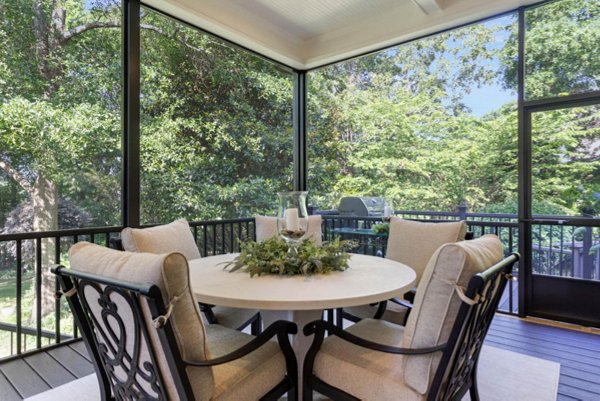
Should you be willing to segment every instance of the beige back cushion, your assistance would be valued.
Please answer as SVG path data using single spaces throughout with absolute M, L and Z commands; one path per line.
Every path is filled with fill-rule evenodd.
M 419 285 L 421 278 L 429 260 L 434 253 L 441 245 L 464 240 L 467 229 L 466 223 L 463 221 L 444 223 L 429 223 L 405 220 L 398 217 L 392 217 L 390 223 L 386 257 L 407 265 L 413 269 L 417 275 L 416 283 Z
M 132 252 L 145 252 L 159 254 L 173 252 L 178 252 L 182 254 L 189 260 L 200 258 L 200 254 L 189 226 L 188 222 L 184 219 L 180 219 L 168 224 L 144 229 L 124 228 L 121 233 L 122 242 L 124 250 Z
M 496 235 L 486 235 L 477 239 L 444 245 L 435 252 L 428 264 L 416 295 L 414 306 L 407 323 L 403 340 L 402 346 L 408 348 L 419 348 L 440 345 L 447 341 L 462 302 L 457 294 L 453 282 L 465 289 L 472 277 L 499 262 L 503 256 L 503 246 Z M 439 352 L 433 355 L 416 356 L 406 356 L 403 363 L 404 379 L 406 384 L 421 394 L 426 394 L 430 385 L 441 356 Z
M 277 235 L 277 218 L 269 216 L 255 216 L 256 234 L 256 241 L 261 242 L 271 238 Z M 322 219 L 321 215 L 312 215 L 308 217 L 308 233 L 306 237 L 312 240 L 317 245 L 322 245 L 322 233 L 321 229 Z
M 179 297 L 173 308 L 170 319 L 183 360 L 205 360 L 209 357 L 206 342 L 206 335 L 199 309 L 189 285 L 189 271 L 186 259 L 181 253 L 159 254 L 122 252 L 86 242 L 79 242 L 69 249 L 69 259 L 71 268 L 82 271 L 113 278 L 138 283 L 148 283 L 157 285 L 160 289 L 166 306 L 175 295 Z M 169 399 L 179 399 L 156 331 L 153 325 L 147 302 L 142 296 L 141 303 L 145 323 L 150 329 L 151 342 L 159 356 L 158 364 L 165 380 Z M 196 399 L 209 399 L 212 392 L 213 380 L 211 370 L 207 368 L 198 368 L 192 367 L 186 369 L 195 394 L 202 395 Z M 91 306 L 97 307 L 97 295 L 88 289 L 85 296 Z M 125 320 L 127 336 L 132 339 L 132 317 Z M 142 360 L 149 360 L 149 355 L 145 351 L 142 356 Z M 114 297 L 117 304 L 126 301 L 119 297 Z M 120 310 L 128 310 L 124 303 Z M 128 343 L 130 353 L 132 344 Z

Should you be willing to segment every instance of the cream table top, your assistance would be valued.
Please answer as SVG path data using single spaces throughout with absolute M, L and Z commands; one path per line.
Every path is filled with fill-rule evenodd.
M 250 278 L 249 273 L 239 270 L 232 273 L 224 270 L 225 262 L 231 262 L 238 254 L 226 254 L 197 259 L 190 261 L 190 281 L 192 290 L 200 302 L 225 306 L 266 310 L 311 310 L 337 308 L 369 304 L 402 295 L 414 286 L 416 274 L 410 267 L 388 259 L 372 256 L 353 254 L 349 262 L 350 268 L 343 272 L 333 272 L 327 275 L 299 276 L 279 276 L 269 275 Z

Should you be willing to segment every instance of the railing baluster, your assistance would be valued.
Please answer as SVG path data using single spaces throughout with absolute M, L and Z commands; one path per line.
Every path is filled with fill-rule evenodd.
M 234 251 L 239 251 L 239 247 L 242 240 L 243 242 L 242 233 L 242 224 L 238 222 L 237 224 L 238 236 L 238 240 L 235 247 Z
M 61 304 L 61 298 L 57 296 L 55 299 L 55 339 L 56 343 L 60 343 L 61 339 L 60 332 L 60 326 Z M 56 236 L 55 239 L 55 263 L 59 265 L 61 261 L 60 248 L 60 237 Z M 55 278 L 55 293 L 58 294 L 60 289 L 59 281 Z
M 221 228 L 221 254 L 225 253 L 226 241 L 225 227 L 225 223 L 222 223 L 220 224 Z
M 230 245 L 229 252 L 233 252 L 234 246 L 234 227 L 233 223 L 230 223 Z M 225 253 L 227 253 L 226 251 Z
M 205 223 L 203 226 L 203 250 L 204 252 L 203 256 L 208 256 L 207 249 L 207 242 L 208 244 L 207 235 L 207 226 Z
M 72 316 L 73 335 L 73 337 L 78 337 L 78 330 L 76 322 L 74 316 Z M 79 238 L 78 239 L 78 235 L 74 235 L 73 238 L 73 242 L 74 244 L 78 242 Z
M 16 299 L 17 303 L 16 308 L 16 332 L 17 354 L 21 354 L 22 350 L 22 337 L 21 339 L 22 331 L 22 240 L 16 240 L 16 261 L 17 265 L 16 286 Z
M 36 260 L 35 264 L 36 268 L 35 297 L 36 325 L 36 347 L 41 349 L 42 311 L 42 301 L 41 297 L 42 283 L 42 238 L 37 238 L 35 242 L 36 248 Z

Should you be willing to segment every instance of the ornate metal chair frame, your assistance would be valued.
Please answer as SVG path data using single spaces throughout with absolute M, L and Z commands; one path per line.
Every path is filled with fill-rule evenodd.
M 378 306 L 372 318 L 375 319 L 381 319 L 383 316 L 387 308 L 387 302 L 391 302 L 402 306 L 407 309 L 404 319 L 403 325 L 405 325 L 412 310 L 417 288 L 415 287 L 404 294 L 403 299 L 398 297 L 372 304 L 372 306 Z M 343 318 L 354 322 L 359 322 L 362 318 L 351 314 L 342 308 L 338 308 L 337 310 L 335 323 L 338 327 L 343 328 Z M 464 240 L 474 240 L 474 233 L 471 231 L 466 231 Z M 328 318 L 329 322 L 333 322 L 333 313 Z
M 312 391 L 315 390 L 335 400 L 344 401 L 359 401 L 359 399 L 321 380 L 313 374 L 314 360 L 323 342 L 325 334 L 335 335 L 351 343 L 376 351 L 388 353 L 408 355 L 422 355 L 441 351 L 442 355 L 427 397 L 427 401 L 460 401 L 469 390 L 472 401 L 479 401 L 477 386 L 477 364 L 483 342 L 495 313 L 506 284 L 511 275 L 513 265 L 519 258 L 518 253 L 513 253 L 502 261 L 471 278 L 467 287 L 466 296 L 475 301 L 473 305 L 463 302 L 453 325 L 448 341 L 444 344 L 434 347 L 414 349 L 394 347 L 369 341 L 346 332 L 330 322 L 324 321 L 314 321 L 306 325 L 303 330 L 305 335 L 316 334 L 313 343 L 307 354 L 304 363 L 303 401 L 312 401 Z
M 240 332 L 250 325 L 250 330 L 251 334 L 256 336 L 260 334 L 262 330 L 262 321 L 260 313 L 256 313 L 246 321 L 241 324 L 237 327 L 234 328 Z M 200 310 L 204 314 L 206 321 L 210 324 L 219 324 L 218 319 L 213 310 L 214 306 L 209 304 L 199 303 Z M 110 248 L 121 251 L 124 251 L 122 241 L 120 237 L 113 237 L 109 239 L 109 244 Z
M 92 359 L 100 387 L 102 400 L 130 400 L 134 399 L 155 400 L 168 400 L 164 380 L 157 367 L 157 354 L 150 341 L 149 331 L 144 321 L 139 296 L 146 297 L 152 318 L 160 320 L 157 330 L 176 390 L 181 400 L 194 400 L 194 395 L 186 371 L 186 366 L 208 367 L 234 361 L 254 351 L 276 335 L 286 362 L 287 372 L 285 378 L 260 399 L 266 401 L 277 400 L 287 392 L 289 400 L 297 400 L 297 365 L 295 355 L 289 341 L 289 334 L 297 334 L 297 327 L 293 322 L 277 321 L 264 330 L 260 335 L 241 347 L 223 356 L 211 360 L 199 361 L 189 361 L 183 360 L 169 319 L 159 319 L 168 313 L 158 286 L 124 281 L 73 270 L 57 265 L 52 268 L 52 272 L 57 275 L 62 291 L 66 295 L 76 323 L 81 332 L 87 349 Z M 90 306 L 84 297 L 78 296 L 89 286 L 98 293 L 98 302 L 103 320 L 111 319 L 111 323 L 118 325 L 119 331 L 103 330 L 90 310 Z M 134 325 L 134 331 L 126 332 L 124 323 L 115 304 L 110 298 L 115 293 L 128 303 L 134 322 L 128 322 Z M 150 361 L 143 362 L 143 369 L 138 364 L 144 344 L 150 356 Z M 134 336 L 133 355 L 129 354 L 125 347 L 128 335 Z M 119 368 L 128 374 L 126 379 L 119 378 L 115 373 L 115 368 Z M 144 388 L 151 388 L 157 395 L 149 394 Z M 98 336 L 102 336 L 105 342 L 98 341 Z

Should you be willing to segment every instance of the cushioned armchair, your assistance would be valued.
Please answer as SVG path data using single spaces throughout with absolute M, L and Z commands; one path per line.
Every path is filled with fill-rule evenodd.
M 159 254 L 121 252 L 85 242 L 79 242 L 69 250 L 70 270 L 60 266 L 53 269 L 67 298 L 94 364 L 103 400 L 120 399 L 187 400 L 276 400 L 287 392 L 292 401 L 297 396 L 297 370 L 295 357 L 288 336 L 297 332 L 295 324 L 282 321 L 275 322 L 256 337 L 217 325 L 205 326 L 189 283 L 189 272 L 186 258 L 181 253 Z M 277 336 L 278 342 L 268 341 Z
M 464 240 L 467 229 L 466 223 L 462 221 L 443 223 L 434 223 L 405 220 L 398 217 L 392 217 L 390 223 L 386 257 L 404 264 L 415 270 L 417 277 L 415 289 L 418 288 L 426 266 L 431 257 L 438 248 L 444 244 L 451 243 Z M 394 299 L 374 305 L 367 305 L 345 308 L 338 315 L 338 326 L 342 327 L 342 317 L 352 321 L 357 322 L 364 318 L 370 318 L 383 319 L 398 324 L 404 324 L 408 316 L 414 297 L 414 290 L 405 295 L 404 299 Z
M 142 229 L 128 228 L 123 229 L 121 233 L 121 242 L 124 250 L 132 252 L 145 252 L 158 254 L 176 252 L 183 254 L 189 261 L 201 257 L 188 223 L 185 219 L 179 219 L 169 224 Z M 208 323 L 212 324 L 216 323 L 227 327 L 241 330 L 251 325 L 251 333 L 256 336 L 261 330 L 261 321 L 259 311 L 254 309 L 247 309 L 201 304 L 200 307 Z
M 316 321 L 304 326 L 304 334 L 309 335 L 315 333 L 314 341 L 304 361 L 304 400 L 312 400 L 312 389 L 338 400 L 359 400 L 370 401 L 405 400 L 409 401 L 460 400 L 468 390 L 473 400 L 478 400 L 476 376 L 477 363 L 482 344 L 513 266 L 519 255 L 514 254 L 503 260 L 502 246 L 497 236 L 487 235 L 475 240 L 443 245 L 431 258 L 423 274 L 421 286 L 417 292 L 413 311 L 410 315 L 406 327 L 381 320 L 363 319 L 345 331 L 325 321 Z M 323 337 L 327 330 L 329 337 Z

